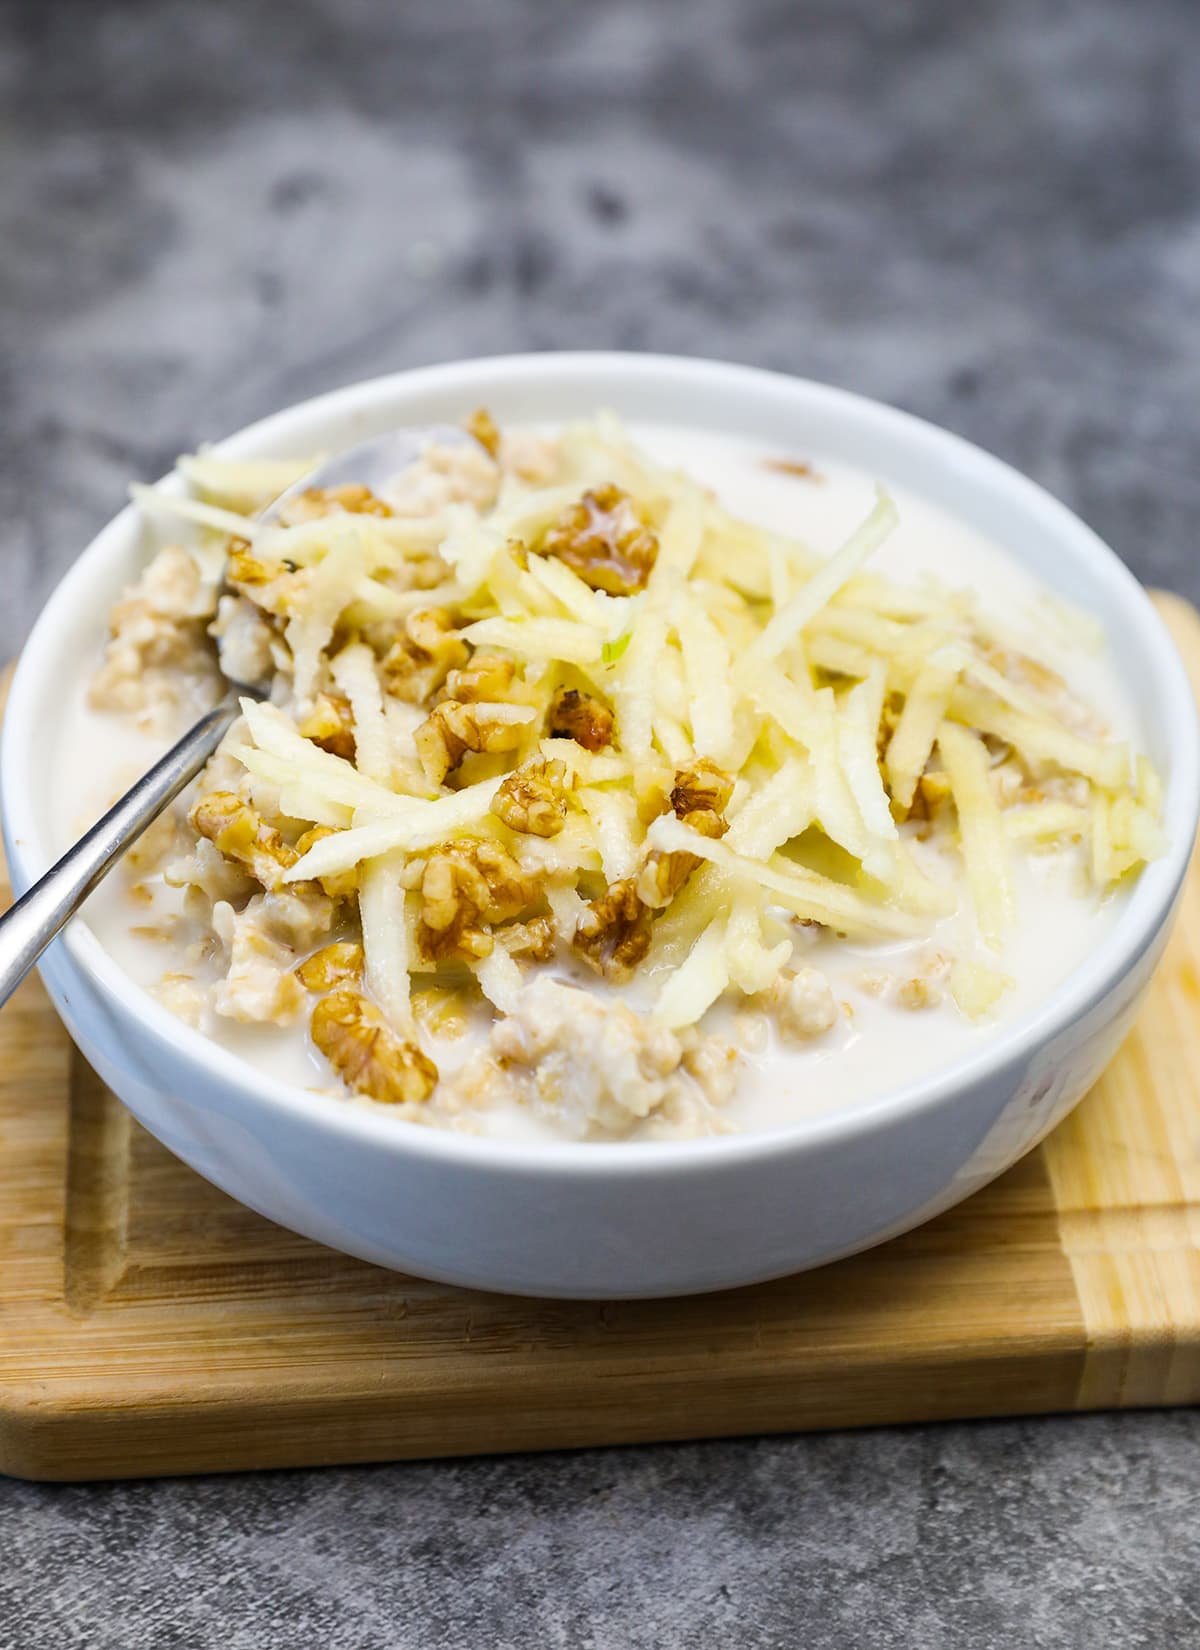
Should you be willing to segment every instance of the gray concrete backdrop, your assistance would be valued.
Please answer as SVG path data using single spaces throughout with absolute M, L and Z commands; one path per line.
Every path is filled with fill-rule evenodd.
M 522 348 L 613 346 L 724 356 L 829 378 L 928 415 L 1010 458 L 1080 510 L 1144 576 L 1200 596 L 1194 525 L 1200 501 L 1200 14 L 1192 0 L 973 0 L 643 0 L 643 4 L 541 0 L 195 0 L 0 0 L 0 645 L 11 652 L 53 580 L 121 500 L 128 477 L 158 474 L 178 451 L 312 391 L 403 365 Z M 71 1489 L 0 1483 L 0 1648 L 244 1647 L 609 1646 L 991 1647 L 1200 1644 L 1200 1425 L 1191 1413 L 968 1426 L 507 1460 Z

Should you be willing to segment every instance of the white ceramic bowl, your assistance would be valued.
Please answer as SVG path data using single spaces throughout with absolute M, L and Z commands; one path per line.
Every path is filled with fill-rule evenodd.
M 736 433 L 845 461 L 925 495 L 992 537 L 1059 593 L 1092 609 L 1116 639 L 1115 659 L 1167 784 L 1168 855 L 1145 870 L 1105 941 L 1035 1013 L 1005 1029 L 970 1059 L 841 1114 L 808 1119 L 779 1132 L 679 1143 L 520 1145 L 409 1127 L 386 1115 L 321 1099 L 262 1074 L 180 1022 L 128 978 L 80 921 L 44 957 L 43 979 L 68 1028 L 90 1062 L 149 1130 L 202 1174 L 272 1220 L 371 1261 L 458 1284 L 541 1295 L 635 1297 L 715 1290 L 815 1266 L 901 1232 L 965 1197 L 1033 1146 L 1085 1093 L 1122 1040 L 1165 943 L 1197 826 L 1198 744 L 1193 696 L 1175 650 L 1143 591 L 1113 553 L 1062 505 L 994 458 L 912 417 L 825 386 L 729 365 L 643 356 L 577 354 L 490 359 L 389 376 L 307 402 L 243 431 L 219 447 L 226 456 L 278 456 L 348 444 L 392 425 L 454 419 L 483 402 L 503 421 L 570 419 L 609 405 L 628 418 Z M 95 653 L 109 605 L 143 555 L 138 521 L 127 508 L 90 545 L 53 595 L 27 643 L 9 698 L 0 763 L 5 834 L 14 886 L 21 892 L 49 863 L 46 747 L 66 681 Z

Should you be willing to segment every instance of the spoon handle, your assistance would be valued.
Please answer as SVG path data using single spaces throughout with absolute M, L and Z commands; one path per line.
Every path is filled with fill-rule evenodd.
M 237 695 L 230 695 L 196 722 L 175 745 L 106 812 L 101 819 L 0 918 L 0 1004 L 5 1003 L 44 951 L 121 855 L 201 770 L 240 713 Z

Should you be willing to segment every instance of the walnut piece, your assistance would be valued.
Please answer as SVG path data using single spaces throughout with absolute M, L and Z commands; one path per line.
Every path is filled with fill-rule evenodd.
M 567 771 L 564 763 L 557 760 L 534 759 L 515 770 L 506 777 L 492 799 L 491 812 L 513 831 L 549 839 L 563 830 L 567 808 Z
M 380 1011 L 358 992 L 342 989 L 322 998 L 313 1009 L 311 1028 L 313 1042 L 348 1086 L 378 1101 L 389 1103 L 413 1103 L 427 1100 L 439 1080 L 437 1067 L 415 1044 L 396 1035 L 386 1023 Z
M 516 671 L 515 662 L 509 658 L 482 650 L 474 653 L 466 664 L 449 672 L 445 685 L 445 697 L 465 703 L 482 701 L 506 702 L 509 698 Z
M 439 962 L 452 957 L 468 962 L 489 956 L 493 948 L 492 925 L 512 919 L 539 898 L 537 888 L 502 845 L 489 839 L 474 839 L 453 843 L 433 852 L 426 861 L 420 884 L 422 903 L 419 943 L 431 961 Z
M 282 562 L 265 562 L 253 553 L 249 541 L 239 537 L 231 537 L 227 544 L 225 574 L 227 584 L 237 588 L 254 588 L 268 583 L 286 570 Z
M 539 915 L 523 923 L 512 923 L 498 930 L 496 937 L 512 957 L 532 961 L 542 962 L 550 960 L 554 956 L 557 942 L 557 932 L 553 918 L 548 915 Z
M 200 798 L 189 813 L 189 821 L 200 836 L 209 839 L 223 856 L 244 866 L 266 889 L 274 891 L 283 887 L 283 873 L 296 863 L 299 853 L 285 842 L 278 831 L 267 825 L 255 808 L 234 792 L 217 791 Z
M 326 993 L 344 984 L 360 980 L 364 970 L 364 956 L 362 946 L 356 943 L 343 941 L 329 944 L 309 957 L 295 969 L 295 974 L 305 988 L 313 992 Z
M 498 459 L 500 451 L 501 441 L 500 431 L 490 413 L 485 407 L 478 407 L 464 423 L 464 428 L 484 449 L 492 459 Z
M 598 699 L 574 689 L 567 689 L 559 695 L 549 713 L 548 730 L 550 737 L 568 737 L 589 751 L 596 752 L 611 743 L 614 724 L 613 712 Z
M 257 608 L 280 619 L 293 613 L 312 580 L 315 569 L 308 567 L 297 567 L 294 563 L 278 558 L 265 560 L 243 539 L 234 536 L 228 541 L 226 549 L 225 581 L 231 589 L 242 594 Z
M 584 960 L 598 973 L 616 979 L 626 978 L 648 953 L 651 939 L 653 914 L 639 895 L 635 878 L 625 878 L 609 885 L 604 895 L 588 904 L 576 927 L 573 944 Z
M 536 547 L 538 553 L 559 559 L 592 588 L 618 597 L 644 590 L 658 553 L 658 536 L 642 521 L 630 496 L 612 484 L 586 491 L 579 500 L 564 511 Z
M 700 862 L 696 856 L 686 852 L 664 852 L 656 849 L 650 851 L 638 870 L 634 883 L 639 898 L 643 904 L 655 911 L 663 910 L 672 900 Z
M 332 899 L 349 899 L 354 897 L 358 890 L 358 872 L 356 866 L 345 870 L 327 873 L 316 880 L 325 893 Z M 327 826 L 313 826 L 298 839 L 295 846 L 297 858 L 301 857 L 318 842 L 336 833 L 335 828 Z
M 353 715 L 349 700 L 343 695 L 320 691 L 316 696 L 312 708 L 299 725 L 299 733 L 326 751 L 349 761 L 353 761 L 356 753 L 356 744 Z
M 689 766 L 677 771 L 670 797 L 670 806 L 678 818 L 705 836 L 715 838 L 722 836 L 728 827 L 723 813 L 733 793 L 734 780 L 708 758 L 699 758 Z
M 670 805 L 679 820 L 712 840 L 723 836 L 728 827 L 724 812 L 733 791 L 733 780 L 708 758 L 701 758 L 676 773 L 674 786 L 670 794 Z M 652 849 L 639 871 L 636 884 L 639 896 L 648 907 L 660 909 L 668 905 L 687 879 L 701 864 L 700 857 L 685 851 L 664 852 Z
M 388 694 L 414 704 L 426 703 L 444 682 L 449 672 L 467 661 L 468 648 L 456 631 L 453 614 L 443 608 L 425 608 L 409 614 L 405 621 L 405 634 L 395 642 L 382 659 L 381 667 L 384 689 Z
M 501 720 L 485 703 L 465 704 L 456 700 L 442 700 L 414 732 L 414 743 L 425 775 L 433 784 L 442 784 L 459 763 L 466 752 L 502 752 L 517 749 L 527 735 L 526 723 Z

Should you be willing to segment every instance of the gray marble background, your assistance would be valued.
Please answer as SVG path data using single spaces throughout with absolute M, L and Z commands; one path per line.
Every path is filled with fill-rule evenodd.
M 313 391 L 408 364 L 523 348 L 610 346 L 724 356 L 828 378 L 933 417 L 1011 459 L 1081 511 L 1144 576 L 1200 596 L 1194 529 L 1200 500 L 1200 13 L 1192 0 L 973 0 L 643 0 L 643 4 L 544 0 L 195 0 L 0 0 L 0 644 L 11 653 L 61 569 L 121 502 L 128 477 L 159 474 L 178 451 Z M 696 1646 L 864 1647 L 1179 1646 L 1200 1643 L 1200 1422 L 1180 1413 L 948 1427 L 531 1458 L 99 1487 L 42 1488 L 0 1481 L 0 1647 L 241 1647 Z

